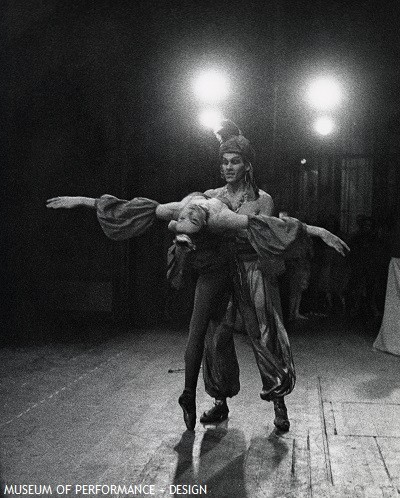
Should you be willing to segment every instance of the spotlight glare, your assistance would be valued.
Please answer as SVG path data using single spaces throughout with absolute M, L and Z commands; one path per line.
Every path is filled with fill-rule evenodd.
M 341 97 L 341 93 L 339 85 L 334 81 L 330 79 L 326 78 L 321 78 L 310 85 L 308 93 L 308 98 L 311 104 L 316 107 L 320 109 L 330 109 L 334 107 L 340 103 Z
M 229 91 L 229 87 L 227 79 L 220 73 L 214 70 L 202 73 L 197 79 L 194 84 L 194 89 L 197 96 L 201 99 L 206 102 L 215 102 L 220 101 L 228 95 Z
M 323 117 L 318 118 L 314 125 L 314 129 L 321 135 L 325 136 L 329 134 L 333 131 L 334 127 L 334 123 L 332 119 L 328 117 L 325 116 Z
M 200 118 L 200 123 L 205 127 L 213 129 L 213 131 L 217 130 L 221 126 L 221 122 L 224 118 L 221 112 L 217 110 L 206 110 L 201 113 Z

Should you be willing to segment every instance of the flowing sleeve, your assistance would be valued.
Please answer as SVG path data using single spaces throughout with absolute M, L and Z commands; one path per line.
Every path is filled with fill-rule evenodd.
M 159 203 L 150 199 L 139 197 L 129 200 L 122 200 L 107 194 L 101 197 L 96 201 L 97 217 L 102 229 L 108 238 L 119 241 L 124 240 L 141 235 L 153 224 L 156 219 L 156 209 Z
M 283 219 L 262 215 L 251 215 L 249 218 L 248 237 L 250 242 L 258 254 L 261 265 L 273 273 L 278 274 L 284 270 L 284 260 L 303 257 L 309 252 L 309 238 L 304 224 L 298 220 L 290 217 Z

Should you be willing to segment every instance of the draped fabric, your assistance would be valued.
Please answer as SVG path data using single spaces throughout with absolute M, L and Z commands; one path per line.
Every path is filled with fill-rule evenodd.
M 236 271 L 234 275 L 235 299 L 235 304 L 241 315 L 250 340 L 262 381 L 262 395 L 264 400 L 271 400 L 288 394 L 293 390 L 295 383 L 295 370 L 288 336 L 283 324 L 278 285 L 276 279 L 267 278 L 260 269 L 257 261 L 238 261 Z M 232 315 L 232 310 L 228 310 L 228 315 L 218 326 L 211 324 L 206 336 L 203 363 L 203 376 L 207 393 L 214 398 L 230 397 L 238 393 L 239 385 L 239 372 L 234 345 Z
M 277 256 L 283 259 L 294 259 L 304 257 L 309 250 L 307 242 L 308 238 L 304 224 L 297 219 L 288 217 L 283 219 L 262 215 L 251 215 L 249 218 L 249 226 L 247 230 L 248 238 L 254 248 L 261 259 Z
M 241 286 L 241 298 L 238 303 L 239 309 L 244 321 L 248 326 L 248 332 L 262 380 L 263 388 L 263 399 L 269 400 L 289 394 L 293 390 L 295 383 L 295 370 L 289 340 L 283 322 L 278 283 L 276 279 L 272 279 L 269 274 L 267 279 L 265 274 L 259 267 L 256 260 L 252 262 L 240 262 L 238 271 L 243 276 L 240 280 L 236 278 L 234 283 L 237 287 Z
M 203 361 L 203 377 L 206 391 L 211 397 L 220 399 L 235 396 L 240 390 L 240 382 L 239 377 L 240 371 L 236 353 L 233 335 L 234 325 L 237 309 L 232 300 L 230 300 L 226 314 L 223 320 L 219 322 L 215 320 L 210 321 L 205 339 Z
M 392 257 L 390 261 L 385 301 L 384 315 L 379 333 L 373 345 L 373 348 L 396 355 L 400 355 L 400 258 L 396 258 Z
M 181 243 L 175 239 L 172 245 L 169 247 L 167 255 L 167 278 L 172 288 L 179 290 L 185 286 L 185 275 L 188 264 L 188 258 L 190 253 L 196 249 L 188 243 Z
M 139 197 L 129 200 L 122 200 L 107 194 L 99 198 L 96 203 L 97 209 L 97 217 L 102 229 L 108 238 L 118 241 L 124 240 L 141 235 L 152 225 L 156 219 L 155 211 L 159 203 L 150 199 Z
M 396 258 L 400 258 L 400 201 L 398 201 L 398 205 L 396 217 L 396 222 L 391 238 L 391 257 Z
M 276 278 L 284 269 L 284 260 L 300 257 L 308 250 L 308 237 L 304 225 L 293 217 L 282 220 L 262 215 L 249 216 L 248 238 L 258 256 L 248 257 L 242 247 L 242 242 L 234 241 L 232 247 L 232 272 L 234 284 L 234 294 L 235 304 L 241 315 L 250 340 L 262 381 L 262 398 L 268 401 L 287 395 L 293 390 L 296 378 L 290 343 L 283 322 L 278 283 Z M 230 397 L 238 393 L 239 387 L 239 370 L 233 341 L 233 309 L 232 302 L 224 319 L 220 324 L 211 323 L 206 336 L 203 363 L 203 376 L 207 393 L 214 398 Z

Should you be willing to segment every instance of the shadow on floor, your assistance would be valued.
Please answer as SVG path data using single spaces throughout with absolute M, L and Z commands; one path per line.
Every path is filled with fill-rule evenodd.
M 215 428 L 209 428 L 203 433 L 185 432 L 174 450 L 178 453 L 178 460 L 174 480 L 174 485 L 200 485 L 207 486 L 207 496 L 217 498 L 247 498 L 244 467 L 246 454 L 246 443 L 244 433 L 237 429 L 228 430 L 222 426 Z M 199 451 L 196 453 L 195 443 L 200 434 L 202 437 Z
M 245 434 L 239 429 L 227 429 L 227 426 L 219 426 L 206 429 L 205 433 L 185 432 L 174 449 L 178 454 L 178 460 L 174 480 L 174 486 L 185 485 L 200 485 L 207 486 L 207 496 L 218 498 L 250 498 L 251 494 L 246 484 L 251 481 L 253 486 L 262 486 L 271 479 L 276 470 L 287 455 L 289 450 L 286 440 L 280 438 L 275 431 L 265 437 L 256 437 L 251 440 L 249 448 L 246 447 Z M 199 450 L 196 449 L 198 438 L 202 437 Z M 262 468 L 258 467 L 262 460 Z

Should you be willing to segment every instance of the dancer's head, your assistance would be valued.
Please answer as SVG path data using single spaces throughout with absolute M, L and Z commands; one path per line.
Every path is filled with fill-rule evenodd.
M 243 136 L 237 126 L 231 120 L 225 120 L 221 128 L 217 130 L 216 135 L 221 138 L 219 152 L 221 168 L 221 177 L 229 184 L 236 184 L 243 181 L 254 189 L 255 194 L 258 194 L 258 188 L 255 183 L 252 164 L 255 157 L 255 152 L 248 139 Z
M 198 232 L 207 224 L 208 212 L 204 202 L 205 198 L 203 194 L 196 192 L 189 195 L 182 200 L 183 206 L 179 214 L 177 221 L 173 220 L 169 223 L 168 228 L 172 231 L 178 234 L 180 233 L 193 234 Z
M 248 139 L 241 134 L 237 135 L 231 136 L 224 141 L 220 144 L 219 153 L 220 157 L 227 153 L 233 153 L 240 154 L 242 157 L 244 162 L 251 164 L 254 160 L 255 156 L 255 152 Z
M 227 184 L 236 185 L 242 182 L 246 182 L 251 166 L 250 162 L 245 162 L 241 154 L 234 152 L 226 152 L 220 157 L 221 171 L 221 176 Z

